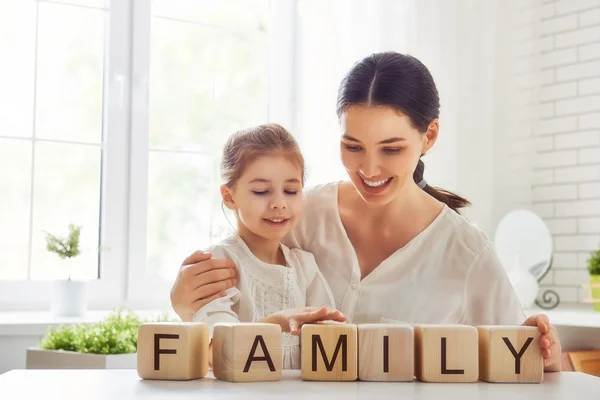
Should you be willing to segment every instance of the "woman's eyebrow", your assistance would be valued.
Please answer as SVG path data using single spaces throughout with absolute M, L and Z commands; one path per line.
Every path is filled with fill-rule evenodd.
M 387 144 L 394 143 L 402 141 L 404 141 L 407 139 L 400 137 L 393 137 L 381 141 L 377 144 Z M 359 140 L 346 134 L 345 133 L 342 137 L 342 138 L 347 140 L 356 142 L 361 143 Z

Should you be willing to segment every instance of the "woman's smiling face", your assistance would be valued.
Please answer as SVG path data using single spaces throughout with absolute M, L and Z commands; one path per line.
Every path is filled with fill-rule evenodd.
M 408 116 L 391 107 L 379 106 L 352 106 L 347 108 L 340 118 L 342 132 L 341 143 L 341 154 L 342 162 L 352 182 L 360 196 L 369 204 L 387 204 L 397 196 L 407 185 L 414 184 L 413 175 L 421 155 L 428 151 L 437 136 L 438 121 L 434 119 L 425 135 L 413 127 Z

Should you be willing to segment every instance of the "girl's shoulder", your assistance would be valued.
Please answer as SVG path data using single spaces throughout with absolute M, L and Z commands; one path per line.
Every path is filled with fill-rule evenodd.
M 212 245 L 205 248 L 204 251 L 212 253 L 212 258 L 216 259 L 223 258 L 232 259 L 236 264 L 239 259 L 244 257 L 244 252 L 242 247 L 238 239 L 235 235 L 227 237 L 216 243 Z

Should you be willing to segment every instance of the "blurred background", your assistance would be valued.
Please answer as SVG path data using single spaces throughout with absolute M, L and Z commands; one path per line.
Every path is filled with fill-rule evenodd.
M 170 287 L 184 257 L 226 236 L 229 226 L 220 208 L 218 166 L 222 142 L 236 129 L 270 121 L 281 123 L 298 138 L 308 164 L 308 185 L 346 178 L 339 159 L 339 125 L 334 111 L 338 83 L 354 62 L 373 52 L 392 50 L 416 56 L 431 70 L 441 96 L 440 138 L 425 160 L 427 182 L 462 194 L 474 203 L 464 214 L 494 241 L 500 221 L 512 210 L 529 210 L 544 223 L 533 231 L 528 249 L 542 254 L 543 269 L 534 290 L 551 290 L 561 298 L 558 310 L 591 310 L 589 258 L 600 246 L 600 0 L 25 0 L 0 0 L 0 312 L 9 323 L 17 311 L 46 312 L 52 305 L 55 281 L 68 279 L 87 281 L 85 309 L 104 310 L 123 305 L 138 309 L 168 309 Z M 80 226 L 81 255 L 63 260 L 46 248 L 46 233 L 67 237 L 69 223 Z M 502 232 L 510 238 L 513 232 L 527 233 L 531 225 L 519 219 Z M 24 325 L 34 317 L 15 317 Z M 516 251 L 505 248 L 509 261 Z

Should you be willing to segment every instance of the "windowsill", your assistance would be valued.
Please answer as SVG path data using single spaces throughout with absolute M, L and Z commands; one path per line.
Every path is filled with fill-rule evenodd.
M 99 322 L 115 310 L 90 310 L 82 317 L 58 317 L 54 316 L 48 311 L 8 311 L 0 312 L 0 336 L 42 336 L 47 332 L 50 327 L 58 327 L 61 325 Z M 142 317 L 162 315 L 165 311 L 153 310 L 133 310 Z
M 561 307 L 551 310 L 545 310 L 538 308 L 529 309 L 525 310 L 525 313 L 528 317 L 537 314 L 543 314 L 547 315 L 553 325 L 564 326 L 593 327 L 600 328 L 600 312 L 594 312 L 594 311 L 591 305 L 573 305 Z
M 93 323 L 101 320 L 114 310 L 89 310 L 84 317 L 54 317 L 50 312 L 20 311 L 10 311 L 0 312 L 0 336 L 18 336 L 25 335 L 40 336 L 45 334 L 49 327 L 57 327 L 64 324 L 87 323 Z M 553 310 L 531 309 L 525 310 L 526 315 L 529 316 L 536 314 L 547 314 L 553 325 L 558 325 L 588 327 L 593 327 L 600 328 L 600 312 L 594 312 L 591 307 L 580 307 L 575 306 L 559 308 Z M 140 316 L 155 316 L 163 313 L 162 311 L 152 310 L 135 310 Z

